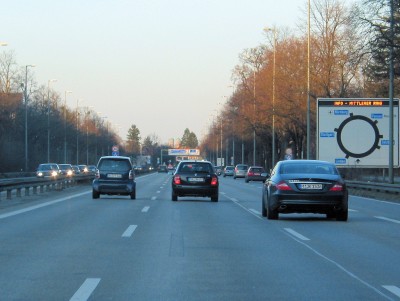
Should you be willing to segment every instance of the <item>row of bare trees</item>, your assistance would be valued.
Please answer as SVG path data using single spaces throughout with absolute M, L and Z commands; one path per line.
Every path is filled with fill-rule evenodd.
M 61 95 L 48 87 L 50 85 L 39 85 L 36 81 L 30 68 L 18 65 L 13 51 L 5 51 L 0 54 L 0 172 L 33 171 L 37 168 L 38 164 L 50 161 L 57 163 L 86 164 L 96 164 L 99 156 L 110 154 L 112 145 L 120 143 L 120 139 L 110 124 L 89 107 L 78 106 L 74 108 L 66 107 L 65 95 Z M 27 146 L 25 142 L 25 121 L 27 125 Z M 26 84 L 27 98 L 24 97 Z
M 388 27 L 389 9 L 390 1 L 382 0 L 362 0 L 351 6 L 343 0 L 316 0 L 311 2 L 310 27 L 310 39 L 308 40 L 307 26 L 301 29 L 301 34 L 293 34 L 289 29 L 277 28 L 265 30 L 267 43 L 254 48 L 246 49 L 239 55 L 240 64 L 235 67 L 233 73 L 235 89 L 218 116 L 213 121 L 201 145 L 202 151 L 210 159 L 214 161 L 219 157 L 225 158 L 225 165 L 242 163 L 262 165 L 270 169 L 276 161 L 284 158 L 286 149 L 291 149 L 295 158 L 305 158 L 307 150 L 307 101 L 310 96 L 310 127 L 311 131 L 310 158 L 315 158 L 315 109 L 316 99 L 320 97 L 332 98 L 337 97 L 388 97 L 389 68 L 386 57 L 382 58 L 391 42 L 385 35 Z M 400 18 L 399 0 L 391 0 L 395 2 L 394 8 L 397 22 Z M 272 162 L 272 132 L 275 132 L 275 162 Z M 394 45 L 399 45 L 400 29 L 396 26 Z M 400 52 L 396 47 L 395 56 L 395 66 L 399 66 Z M 310 49 L 310 63 L 308 66 L 308 49 Z M 381 9 L 377 15 L 376 7 L 380 4 Z M 379 38 L 380 48 L 376 48 L 376 42 Z M 310 74 L 310 85 L 308 90 L 308 74 Z M 254 163 L 254 139 L 256 143 Z M 397 83 L 399 74 L 394 74 Z

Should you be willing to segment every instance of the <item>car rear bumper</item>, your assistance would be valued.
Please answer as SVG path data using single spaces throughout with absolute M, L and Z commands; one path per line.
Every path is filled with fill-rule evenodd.
M 214 187 L 209 186 L 205 187 L 197 186 L 185 186 L 177 185 L 172 188 L 174 193 L 178 196 L 199 196 L 210 197 L 218 194 L 218 186 Z
M 136 185 L 136 183 L 132 181 L 126 182 L 108 182 L 96 180 L 94 180 L 92 186 L 94 191 L 95 191 L 101 194 L 125 194 L 127 195 L 135 191 Z

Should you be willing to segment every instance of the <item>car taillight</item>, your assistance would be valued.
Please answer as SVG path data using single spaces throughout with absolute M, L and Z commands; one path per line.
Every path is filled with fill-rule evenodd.
M 129 178 L 130 180 L 134 180 L 134 176 L 135 176 L 133 171 L 131 170 L 129 173 Z
M 338 183 L 337 183 L 332 187 L 331 186 L 330 191 L 342 191 L 343 189 L 343 185 Z
M 288 184 L 286 182 L 283 181 L 279 182 L 276 186 L 277 190 L 286 190 L 284 191 L 292 190 Z
M 252 172 L 248 172 L 248 176 L 253 176 L 255 174 Z
M 179 185 L 181 184 L 181 179 L 179 175 L 176 175 L 176 177 L 175 175 L 173 179 L 174 183 L 174 184 Z
M 100 179 L 100 173 L 98 169 L 95 174 L 95 178 L 98 179 Z
M 218 183 L 218 178 L 216 176 L 212 176 L 211 183 L 212 186 L 216 186 Z

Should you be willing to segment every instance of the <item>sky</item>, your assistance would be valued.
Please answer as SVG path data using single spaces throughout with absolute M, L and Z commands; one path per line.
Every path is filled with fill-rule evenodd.
M 50 86 L 64 98 L 65 91 L 72 91 L 67 97 L 67 106 L 75 109 L 79 98 L 79 106 L 89 106 L 110 122 L 121 138 L 125 140 L 129 128 L 135 124 L 142 136 L 155 135 L 165 144 L 171 139 L 181 138 L 186 128 L 195 133 L 199 140 L 205 135 L 212 119 L 233 91 L 232 71 L 236 65 L 240 64 L 239 55 L 244 49 L 255 47 L 268 41 L 263 31 L 265 27 L 286 27 L 297 30 L 300 21 L 305 19 L 307 1 L 301 0 L 68 0 L 1 0 L 0 42 L 6 42 L 9 46 L 1 47 L 0 51 L 14 51 L 18 65 L 23 66 L 33 64 L 37 65 L 32 70 L 38 83 L 47 86 L 49 79 L 58 79 Z

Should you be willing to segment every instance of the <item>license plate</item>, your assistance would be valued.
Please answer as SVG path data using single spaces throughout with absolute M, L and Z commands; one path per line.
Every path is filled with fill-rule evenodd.
M 255 176 L 260 176 L 260 173 L 254 173 Z
M 188 181 L 193 182 L 204 182 L 204 178 L 188 178 Z
M 107 177 L 110 178 L 122 178 L 122 175 L 120 174 L 108 174 Z
M 306 190 L 306 189 L 309 190 L 321 190 L 322 188 L 322 184 L 300 184 L 300 188 Z

